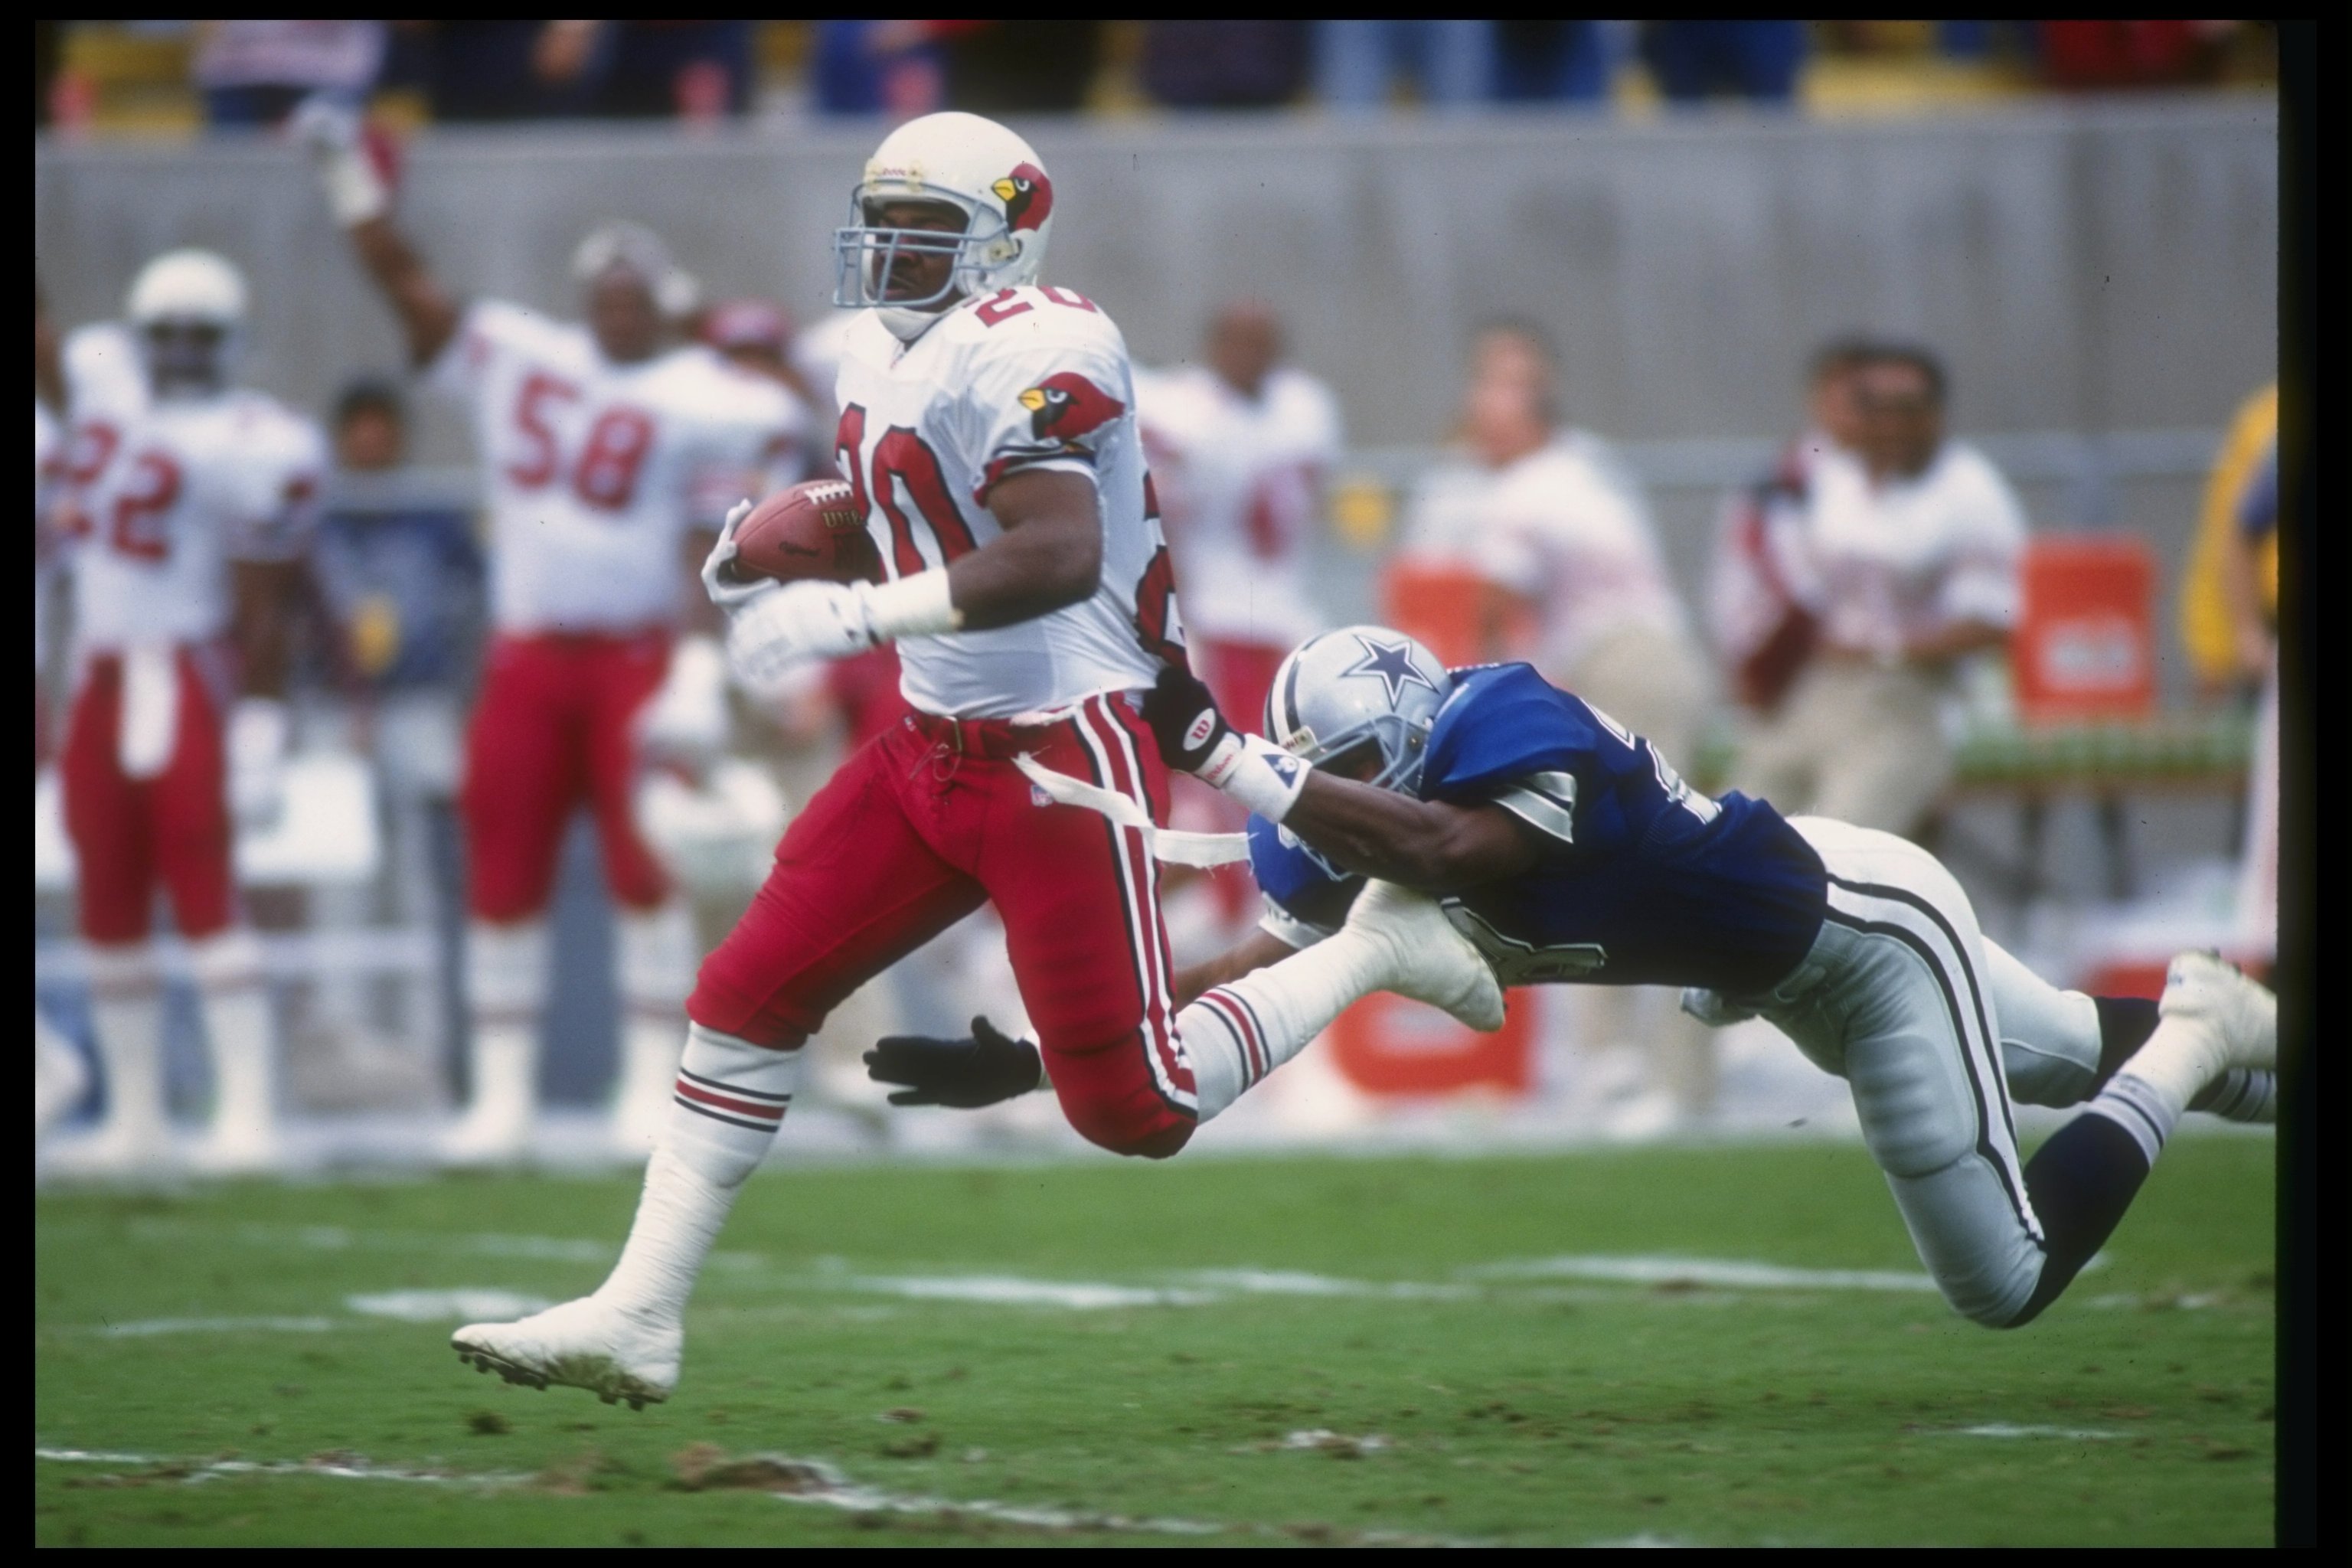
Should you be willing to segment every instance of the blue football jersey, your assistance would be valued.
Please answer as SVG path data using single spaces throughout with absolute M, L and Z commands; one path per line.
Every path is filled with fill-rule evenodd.
M 1732 792 L 1717 801 L 1690 789 L 1653 745 L 1522 663 L 1462 669 L 1431 731 L 1418 792 L 1423 799 L 1503 806 L 1529 825 L 1541 845 L 1521 874 L 1444 898 L 1449 918 L 1481 947 L 1507 985 L 1559 981 L 1703 987 L 1734 996 L 1769 991 L 1810 951 L 1826 910 L 1826 874 L 1817 853 L 1768 805 Z M 1290 831 L 1254 817 L 1247 828 L 1254 870 L 1272 906 L 1269 927 L 1292 941 L 1337 929 L 1362 880 L 1328 862 Z

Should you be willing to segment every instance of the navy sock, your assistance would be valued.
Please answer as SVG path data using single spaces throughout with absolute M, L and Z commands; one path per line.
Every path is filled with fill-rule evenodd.
M 2103 1087 L 2147 1041 L 2158 1024 L 2158 1003 L 2140 997 L 2093 996 L 2097 1014 L 2101 1038 L 2100 1058 L 2093 1093 Z
M 2011 1328 L 2027 1324 L 2061 1294 L 2112 1233 L 2148 1174 L 2150 1163 L 2140 1143 L 2106 1114 L 2086 1113 L 2074 1119 L 2047 1140 L 2027 1164 L 2024 1174 L 2029 1197 L 2044 1232 L 2045 1262 L 2037 1289 Z

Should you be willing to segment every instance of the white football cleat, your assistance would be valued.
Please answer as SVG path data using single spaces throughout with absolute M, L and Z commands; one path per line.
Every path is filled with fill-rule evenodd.
M 235 1126 L 215 1126 L 189 1152 L 189 1163 L 195 1171 L 216 1175 L 264 1174 L 282 1169 L 287 1152 L 275 1126 L 255 1127 L 246 1124 Z
M 523 1163 L 530 1150 L 533 1114 L 531 1106 L 478 1100 L 439 1140 L 438 1155 L 445 1163 L 463 1167 L 515 1165 Z
M 2276 999 L 2274 994 L 2210 952 L 2179 953 L 2169 964 L 2158 1015 L 2165 1023 L 2188 1022 L 2206 1026 L 2217 1058 L 2212 1078 L 2232 1068 L 2276 1071 Z
M 1475 1031 L 1491 1032 L 1501 1027 L 1504 1020 L 1503 991 L 1490 966 L 1473 943 L 1450 923 L 1436 900 L 1394 884 L 1375 880 L 1370 881 L 1350 910 L 1344 928 L 1384 947 L 1386 961 L 1377 983 L 1380 988 L 1436 1005 Z
M 467 1325 L 456 1331 L 450 1343 L 460 1358 L 482 1373 L 496 1372 L 509 1383 L 545 1389 L 550 1384 L 587 1389 L 609 1405 L 625 1400 L 634 1408 L 667 1401 L 677 1382 L 682 1352 L 682 1328 L 652 1323 L 592 1296 L 560 1304 L 511 1323 Z

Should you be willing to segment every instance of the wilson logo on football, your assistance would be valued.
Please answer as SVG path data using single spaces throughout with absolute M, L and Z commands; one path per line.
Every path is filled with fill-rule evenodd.
M 1030 411 L 1033 435 L 1038 438 L 1075 441 L 1125 414 L 1126 405 L 1099 389 L 1083 375 L 1070 371 L 1054 374 L 1019 395 L 1020 405 Z
M 808 500 L 818 509 L 821 521 L 826 529 L 836 531 L 863 527 L 863 519 L 855 503 L 855 491 L 847 483 L 836 481 L 819 487 L 814 487 L 806 492 Z
M 1033 163 L 1022 163 L 1008 176 L 994 181 L 990 188 L 1004 205 L 1007 223 L 1012 231 L 1037 230 L 1052 214 L 1053 190 L 1044 172 Z
M 1216 715 L 1213 710 L 1205 710 L 1192 721 L 1184 733 L 1183 743 L 1187 750 L 1194 749 L 1205 743 L 1213 732 L 1216 723 Z

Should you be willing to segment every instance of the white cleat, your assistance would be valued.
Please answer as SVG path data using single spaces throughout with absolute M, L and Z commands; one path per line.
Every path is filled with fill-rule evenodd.
M 444 1163 L 462 1167 L 504 1166 L 523 1163 L 530 1151 L 532 1122 L 530 1108 L 477 1102 L 441 1138 L 437 1150 Z
M 248 1127 L 215 1129 L 192 1150 L 189 1158 L 191 1168 L 208 1174 L 230 1176 L 268 1173 L 282 1170 L 287 1152 L 275 1128 L 255 1129 Z
M 129 1178 L 152 1177 L 180 1170 L 182 1162 L 179 1149 L 169 1125 L 155 1125 L 140 1119 L 113 1120 L 105 1118 L 88 1137 L 64 1144 L 58 1151 L 59 1168 L 78 1174 Z
M 2176 956 L 2168 967 L 2165 989 L 2158 1004 L 2160 1018 L 2167 1024 L 2188 1023 L 2204 1026 L 2214 1055 L 2213 1079 L 2234 1068 L 2276 1071 L 2276 999 L 2274 994 L 2213 953 L 2191 951 Z
M 450 1342 L 461 1360 L 483 1373 L 496 1372 L 509 1383 L 544 1389 L 551 1384 L 593 1391 L 607 1405 L 625 1401 L 634 1408 L 667 1400 L 677 1382 L 682 1352 L 682 1330 L 675 1325 L 654 1325 L 592 1296 L 558 1305 L 512 1323 L 468 1325 L 457 1331 Z
M 1450 923 L 1436 900 L 1397 885 L 1373 879 L 1355 900 L 1344 928 L 1381 944 L 1387 960 L 1379 981 L 1380 988 L 1437 1006 L 1474 1030 L 1491 1033 L 1504 1023 L 1503 990 L 1491 967 L 1474 944 Z

